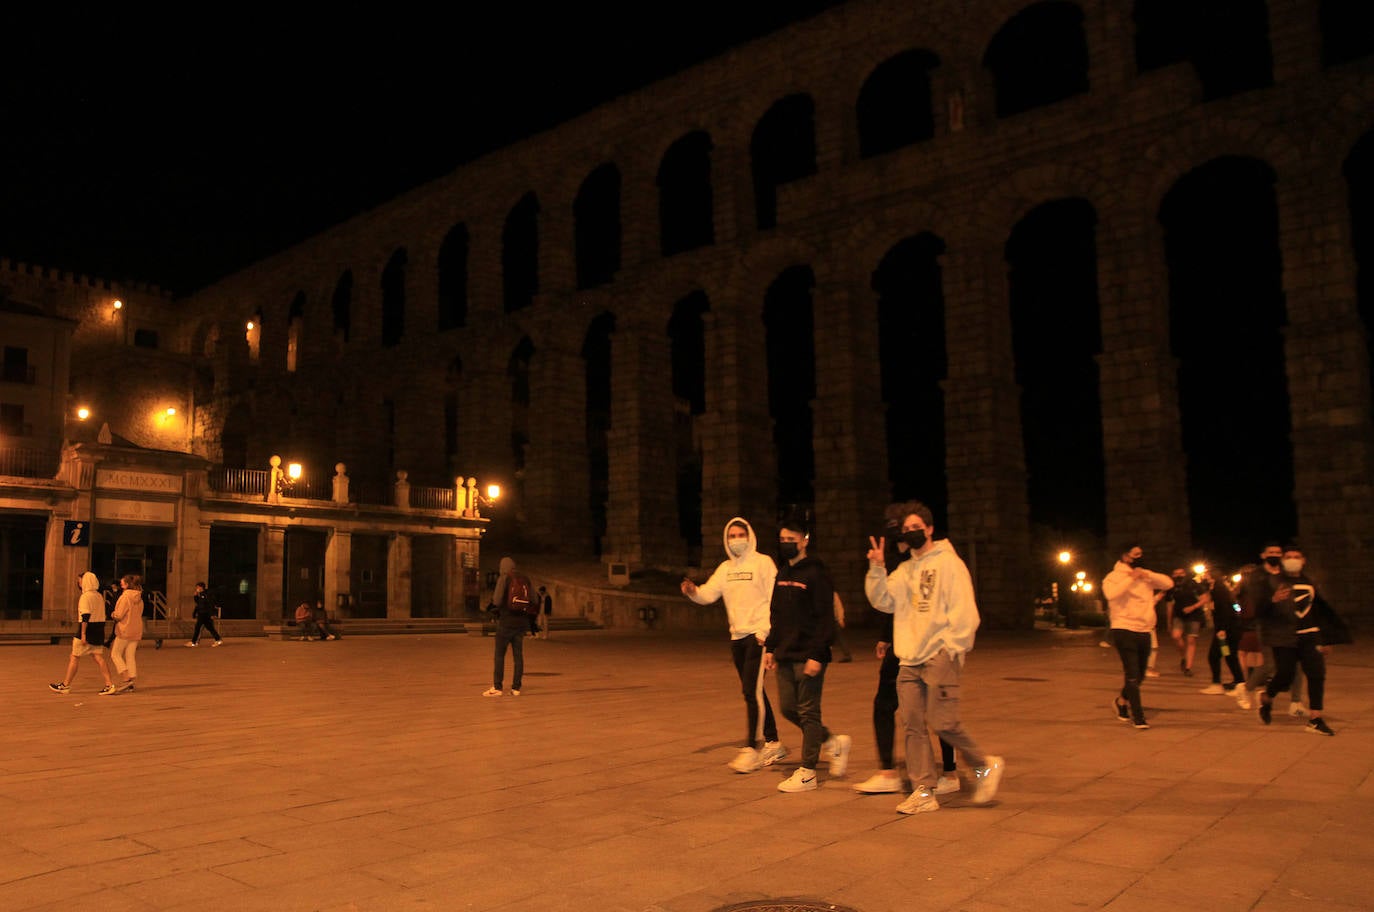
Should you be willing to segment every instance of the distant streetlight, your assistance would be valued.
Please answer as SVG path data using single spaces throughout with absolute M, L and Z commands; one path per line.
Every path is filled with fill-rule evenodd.
M 294 482 L 301 478 L 303 469 L 301 464 L 297 462 L 293 462 L 288 465 L 287 474 L 290 479 Z
M 78 408 L 76 414 L 79 420 L 85 421 L 89 417 L 91 413 L 89 408 L 83 406 Z
M 175 416 L 177 413 L 176 407 L 169 407 L 165 410 L 165 414 L 169 417 Z
M 112 303 L 113 310 L 118 311 L 123 308 L 123 304 L 122 300 L 116 299 Z
M 1206 572 L 1207 568 L 1205 564 L 1200 562 L 1195 564 L 1191 568 L 1195 576 L 1200 576 Z
M 1065 550 L 1059 552 L 1057 556 L 1059 563 L 1063 564 L 1067 564 L 1071 562 L 1072 558 L 1071 552 Z

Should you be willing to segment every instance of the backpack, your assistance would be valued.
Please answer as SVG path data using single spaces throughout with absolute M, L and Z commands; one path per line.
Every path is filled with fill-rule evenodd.
M 512 572 L 508 577 L 505 595 L 506 607 L 512 611 L 532 615 L 538 615 L 538 606 L 532 601 L 529 580 L 521 575 Z

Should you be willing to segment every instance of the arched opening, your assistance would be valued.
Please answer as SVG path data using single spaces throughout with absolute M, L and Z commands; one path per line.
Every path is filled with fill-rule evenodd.
M 1262 0 L 1227 0 L 1223 2 L 1198 2 L 1194 0 L 1136 0 L 1133 9 L 1137 70 L 1142 73 L 1167 65 L 1187 62 L 1194 68 L 1202 88 L 1203 100 L 1210 100 L 1272 85 L 1273 80 L 1267 4 Z
M 346 344 L 349 340 L 351 328 L 351 312 L 353 292 L 353 278 L 351 270 L 344 270 L 337 282 L 331 300 L 331 305 L 335 338 L 340 344 Z
M 608 284 L 621 267 L 621 174 L 614 164 L 605 163 L 590 173 L 581 186 L 573 204 L 577 285 L 580 290 Z
M 509 509 L 513 512 L 518 521 L 523 521 L 525 508 L 524 486 L 527 452 L 530 442 L 529 414 L 531 401 L 530 378 L 531 363 L 535 350 L 531 340 L 527 336 L 522 338 L 513 350 L 507 363 L 507 375 L 510 386 L 511 418 L 510 435 L 510 460 L 511 472 Z
M 712 145 L 709 135 L 702 131 L 695 131 L 676 140 L 663 156 L 656 178 L 659 195 L 659 215 L 661 250 L 664 257 L 714 244 L 713 205 L 711 177 L 711 157 Z
M 814 123 L 814 102 L 808 94 L 795 94 L 779 100 L 760 119 L 754 131 L 750 146 L 751 164 L 758 229 L 766 230 L 777 225 L 777 188 L 783 184 L 815 174 L 817 169 Z
M 1369 131 L 1356 143 L 1343 165 L 1343 171 L 1347 184 L 1353 254 L 1357 270 L 1356 281 L 1357 308 L 1364 327 L 1371 387 L 1371 402 L 1374 402 L 1374 131 Z
M 878 297 L 878 347 L 882 398 L 885 408 L 886 445 L 891 501 L 918 499 L 930 506 L 938 530 L 947 530 L 948 508 L 943 383 L 948 374 L 941 264 L 939 259 L 945 251 L 944 242 L 933 234 L 923 233 L 900 241 L 885 254 L 872 277 L 872 286 Z
M 1092 206 L 1083 199 L 1065 199 L 1044 203 L 1023 217 L 1012 230 L 1005 248 L 1016 380 L 1021 390 L 1021 425 L 1027 476 L 1027 499 L 1033 536 L 1056 542 L 1081 542 L 1080 546 L 1106 546 L 1105 465 L 1098 362 L 1102 350 L 1095 242 L 1096 214 Z
M 814 277 L 810 267 L 794 266 L 780 273 L 765 293 L 763 312 L 766 344 L 769 413 L 773 423 L 777 477 L 776 486 L 779 514 L 808 515 L 815 505 L 814 486 L 815 470 L 812 403 L 816 396 L 813 300 Z
M 303 328 L 305 304 L 305 295 L 303 291 L 297 293 L 293 299 L 288 312 L 288 325 L 286 369 L 289 373 L 297 371 L 299 349 Z
M 609 479 L 609 434 L 612 417 L 612 336 L 615 330 L 615 319 L 612 313 L 603 313 L 592 320 L 585 335 L 581 352 L 585 370 L 585 427 L 589 472 L 588 494 L 592 525 L 592 553 L 599 558 L 602 554 L 604 539 L 608 529 Z
M 1170 345 L 1179 365 L 1179 402 L 1194 545 L 1239 562 L 1252 556 L 1262 539 L 1284 539 L 1296 533 L 1290 409 L 1282 332 L 1286 321 L 1274 172 L 1265 161 L 1227 156 L 1197 167 L 1176 182 L 1159 208 L 1169 272 Z
M 400 343 L 404 332 L 406 301 L 406 278 L 407 254 L 405 248 L 399 248 L 392 255 L 383 271 L 381 279 L 382 302 L 381 325 L 381 344 L 385 347 L 394 346 Z
M 469 234 L 465 224 L 460 223 L 452 227 L 442 241 L 438 255 L 438 283 L 437 287 L 438 321 L 437 328 L 441 331 L 465 326 L 468 308 Z
M 1061 101 L 1089 90 L 1088 68 L 1089 58 L 1082 10 L 1074 3 L 1051 0 L 1026 7 L 1006 22 L 993 37 L 986 51 L 983 63 L 994 78 L 997 117 L 1006 117 Z
M 530 306 L 539 289 L 538 264 L 538 217 L 540 210 L 538 200 L 533 192 L 529 192 L 511 209 L 504 226 L 502 236 L 503 303 L 505 312 L 514 312 Z
M 674 425 L 676 477 L 676 497 L 679 532 L 687 546 L 688 566 L 700 566 L 702 552 L 702 456 L 696 428 L 697 417 L 705 413 L 705 332 L 703 315 L 709 310 L 709 302 L 704 292 L 696 291 L 677 302 L 667 328 L 670 343 L 674 405 Z
M 1322 46 L 1322 64 L 1327 67 L 1339 65 L 1374 54 L 1374 4 L 1364 0 L 1321 0 L 1319 7 L 1319 17 Z
M 863 83 L 856 104 L 856 113 L 860 158 L 868 158 L 934 138 L 934 119 L 931 95 L 931 71 L 939 65 L 939 58 L 929 50 L 913 49 L 898 54 L 880 63 Z
M 229 410 L 225 418 L 220 438 L 221 465 L 226 468 L 249 468 L 249 441 L 253 422 L 249 407 L 243 403 L 239 403 Z

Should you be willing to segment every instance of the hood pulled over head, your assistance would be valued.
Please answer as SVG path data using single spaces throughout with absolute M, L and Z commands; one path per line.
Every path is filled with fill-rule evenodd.
M 87 592 L 100 590 L 100 584 L 97 576 L 93 572 L 87 571 L 81 576 L 81 582 L 82 590 Z
M 499 563 L 499 570 L 501 574 L 506 574 L 512 571 L 516 568 L 516 563 L 514 559 L 508 556 L 502 557 Z
M 722 534 L 724 547 L 728 558 L 737 560 L 742 559 L 754 553 L 758 547 L 755 533 L 748 521 L 741 517 L 735 517 L 727 522 Z M 746 544 L 738 554 L 731 550 L 730 541 L 730 529 L 735 526 L 741 526 L 746 530 L 747 534 Z

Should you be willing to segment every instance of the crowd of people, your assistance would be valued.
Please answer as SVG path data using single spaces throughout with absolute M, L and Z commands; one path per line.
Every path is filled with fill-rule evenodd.
M 1203 695 L 1230 695 L 1245 712 L 1257 706 L 1259 718 L 1265 725 L 1272 724 L 1275 698 L 1286 692 L 1290 697 L 1289 716 L 1306 719 L 1305 731 L 1324 736 L 1335 735 L 1324 717 L 1326 657 L 1333 645 L 1350 642 L 1348 630 L 1305 573 L 1306 557 L 1297 543 L 1267 542 L 1260 551 L 1258 564 L 1246 566 L 1231 583 L 1204 567 L 1192 575 L 1180 567 L 1168 575 L 1145 568 L 1143 547 L 1134 543 L 1125 548 L 1101 587 L 1108 605 L 1111 645 L 1117 650 L 1123 669 L 1123 685 L 1112 701 L 1114 716 L 1138 729 L 1150 728 L 1141 697 L 1144 679 L 1157 676 L 1158 628 L 1162 623 L 1178 650 L 1180 674 L 1192 678 L 1202 631 L 1210 624 L 1214 632 L 1206 654 L 1212 682 L 1200 691 Z M 1223 667 L 1231 679 L 1223 682 Z

